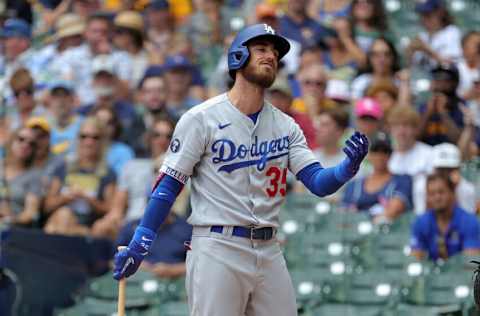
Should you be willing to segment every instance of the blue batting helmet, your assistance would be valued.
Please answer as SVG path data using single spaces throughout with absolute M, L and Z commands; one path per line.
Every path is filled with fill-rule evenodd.
M 279 60 L 285 55 L 286 55 L 290 48 L 290 44 L 284 37 L 277 35 L 274 29 L 267 24 L 256 24 L 247 27 L 240 31 L 236 36 L 228 50 L 228 68 L 230 76 L 234 79 L 234 72 L 242 67 L 246 64 L 249 57 L 249 51 L 247 47 L 247 43 L 252 40 L 260 37 L 270 39 L 279 53 Z

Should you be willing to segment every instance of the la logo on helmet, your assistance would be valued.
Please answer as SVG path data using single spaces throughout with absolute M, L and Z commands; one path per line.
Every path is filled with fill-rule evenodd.
M 264 24 L 265 32 L 275 35 L 275 31 L 270 25 L 266 24 Z

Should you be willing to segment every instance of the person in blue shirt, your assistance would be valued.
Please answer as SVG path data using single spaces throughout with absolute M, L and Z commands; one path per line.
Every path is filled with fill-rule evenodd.
M 368 176 L 355 179 L 347 184 L 342 200 L 343 204 L 348 210 L 369 212 L 374 223 L 389 222 L 393 221 L 405 212 L 413 208 L 412 195 L 412 178 L 408 175 L 394 174 L 389 171 L 388 166 L 388 162 L 392 153 L 392 146 L 386 134 L 378 133 L 371 142 L 369 154 L 367 158 L 373 167 L 373 172 Z
M 288 9 L 285 13 L 279 20 L 279 32 L 284 36 L 299 43 L 303 46 L 307 46 L 315 43 L 322 39 L 327 34 L 327 28 L 322 25 L 318 22 L 307 15 L 306 6 L 306 0 L 288 0 Z
M 435 173 L 427 177 L 427 202 L 428 210 L 423 214 L 417 217 L 412 226 L 411 241 L 412 255 L 420 260 L 427 257 L 431 260 L 446 259 L 456 254 L 462 253 L 471 256 L 480 255 L 480 227 L 477 218 L 472 214 L 459 207 L 456 201 L 455 194 L 455 185 L 448 176 L 437 173 Z

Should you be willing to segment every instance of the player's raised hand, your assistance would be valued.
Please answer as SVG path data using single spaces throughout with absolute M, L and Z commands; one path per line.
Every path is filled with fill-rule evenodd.
M 346 145 L 343 149 L 349 160 L 349 166 L 350 171 L 354 174 L 358 171 L 361 163 L 366 156 L 368 152 L 369 144 L 368 138 L 363 134 L 357 131 L 346 141 Z
M 121 250 L 116 253 L 114 259 L 114 266 L 113 277 L 117 280 L 128 277 L 136 272 L 145 256 L 147 255 L 150 247 L 156 235 L 153 231 L 139 225 L 136 230 L 133 238 L 127 248 Z

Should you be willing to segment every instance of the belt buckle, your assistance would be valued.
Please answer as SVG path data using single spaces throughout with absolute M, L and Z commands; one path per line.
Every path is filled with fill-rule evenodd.
M 254 232 L 255 228 L 252 224 L 251 226 L 248 226 L 248 228 L 250 231 L 249 238 L 250 236 L 250 241 L 252 241 L 253 243 L 254 237 Z

